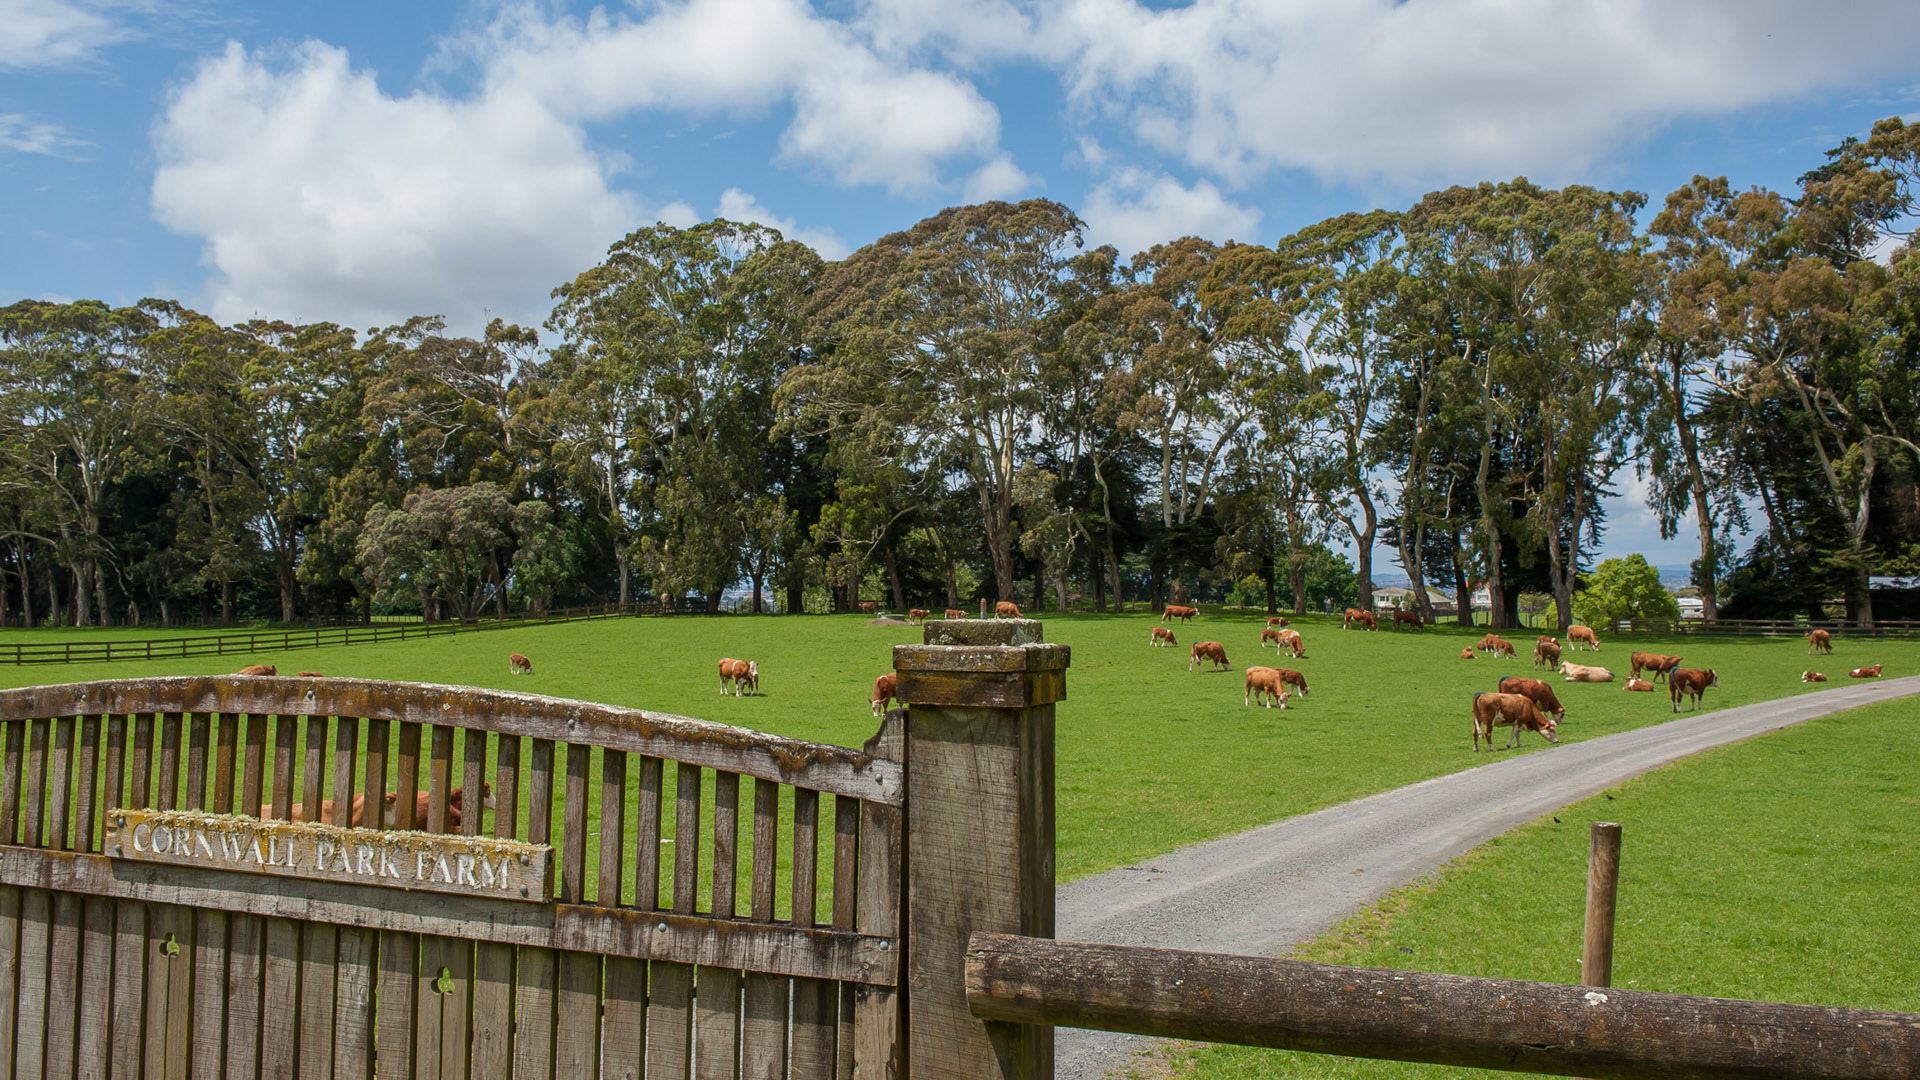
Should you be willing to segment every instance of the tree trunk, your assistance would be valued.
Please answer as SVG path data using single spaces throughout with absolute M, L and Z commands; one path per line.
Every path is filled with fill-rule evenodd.
M 1185 562 L 1175 562 L 1170 569 L 1171 583 L 1168 601 L 1177 605 L 1186 605 L 1188 598 L 1185 577 Z
M 221 582 L 221 617 L 223 626 L 230 626 L 233 622 L 234 592 L 234 584 L 230 579 Z
M 1031 610 L 1037 612 L 1044 610 L 1045 588 L 1045 570 L 1044 563 L 1036 563 L 1034 572 L 1031 605 Z
M 1855 581 L 1851 584 L 1847 600 L 1848 618 L 1854 625 L 1863 629 L 1872 627 L 1874 622 L 1869 572 L 1864 566 L 1856 574 Z
M 20 595 L 24 626 L 31 627 L 36 626 L 31 591 L 30 566 L 24 546 L 15 545 L 20 581 Z
M 1468 562 L 1462 555 L 1466 553 L 1460 542 L 1460 537 L 1456 535 L 1452 546 L 1453 552 L 1452 564 L 1457 626 L 1470 627 L 1474 625 L 1472 608 L 1471 585 L 1467 572 Z
M 95 562 L 90 565 L 90 576 L 93 586 L 96 603 L 97 617 L 97 625 L 104 627 L 112 625 L 112 610 L 108 601 L 106 575 L 99 563 Z
M 892 598 L 892 604 L 895 611 L 902 612 L 907 610 L 893 545 L 889 543 L 882 547 L 883 561 L 888 577 Z
M 1164 567 L 1156 563 L 1150 564 L 1149 577 L 1149 605 L 1150 613 L 1159 613 L 1164 610 L 1163 587 Z
M 706 601 L 705 606 L 707 614 L 716 614 L 720 612 L 723 595 L 723 588 L 711 587 L 706 590 Z
M 990 491 L 988 483 L 981 484 L 982 511 L 987 544 L 994 572 L 997 595 L 1002 598 L 1013 598 L 1017 596 L 1016 568 L 1011 543 L 1011 498 L 1009 493 L 1003 498 Z
M 1278 614 L 1275 581 L 1275 564 L 1270 547 L 1263 550 L 1261 559 L 1262 579 L 1264 584 L 1266 613 L 1270 617 Z
M 1093 593 L 1095 610 L 1102 613 L 1106 612 L 1106 595 L 1101 551 L 1098 547 L 1090 542 L 1087 549 L 1087 566 L 1088 582 Z
M 764 577 L 762 563 L 755 561 L 750 577 L 750 584 L 752 591 L 750 602 L 750 614 L 763 614 L 762 588 Z
M 1123 580 L 1122 567 L 1113 545 L 1110 532 L 1105 541 L 1105 562 L 1107 571 L 1110 575 L 1112 610 L 1116 615 L 1124 612 Z
M 74 625 L 80 628 L 89 625 L 92 621 L 88 581 L 83 563 L 76 561 L 71 564 L 70 569 L 73 576 L 72 584 Z
M 959 600 L 957 582 L 957 568 L 956 563 L 950 552 L 945 555 L 943 569 L 947 597 L 946 603 L 948 609 L 958 609 Z

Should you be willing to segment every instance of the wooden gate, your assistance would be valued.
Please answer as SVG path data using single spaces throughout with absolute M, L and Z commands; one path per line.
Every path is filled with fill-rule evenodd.
M 183 677 L 97 682 L 0 692 L 5 774 L 0 781 L 0 1077 L 874 1077 L 901 1075 L 902 765 L 877 756 L 656 713 L 469 688 L 316 678 Z M 447 830 L 551 847 L 553 900 L 404 890 L 339 873 L 241 873 L 181 861 L 135 861 L 102 845 L 142 812 L 191 811 L 347 825 L 356 795 L 375 808 L 394 792 L 392 829 Z

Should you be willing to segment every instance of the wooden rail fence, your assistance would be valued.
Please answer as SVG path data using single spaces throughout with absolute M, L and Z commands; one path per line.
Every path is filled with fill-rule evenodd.
M 1784 636 L 1804 636 L 1812 629 L 1826 629 L 1835 637 L 1920 637 L 1920 620 L 1878 620 L 1873 626 L 1864 628 L 1839 620 L 1734 620 L 1722 619 L 1709 623 L 1699 619 L 1632 619 L 1616 625 L 1614 632 L 1676 634 Z

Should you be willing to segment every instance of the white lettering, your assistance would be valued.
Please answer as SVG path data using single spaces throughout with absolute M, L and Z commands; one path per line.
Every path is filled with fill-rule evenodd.
M 506 884 L 505 880 L 507 864 L 507 860 L 503 857 L 497 876 L 494 868 L 488 859 L 482 857 L 479 862 L 479 885 L 484 887 L 496 885 L 496 880 L 500 887 L 505 888 Z
M 171 830 L 173 834 L 172 843 L 173 852 L 182 859 L 192 857 L 192 830 L 185 827 L 177 826 Z
M 257 864 L 266 863 L 267 859 L 262 850 L 259 837 L 256 833 L 250 838 L 251 842 L 246 858 Z
M 447 883 L 453 883 L 453 878 L 448 866 L 446 855 L 439 855 L 436 859 L 432 875 L 428 878 L 429 882 L 436 881 L 443 881 Z
M 334 847 L 333 842 L 322 839 L 315 842 L 314 870 L 316 873 L 324 871 L 327 860 L 332 855 Z
M 172 846 L 173 832 L 168 828 L 162 827 L 152 831 L 151 839 L 152 851 L 157 854 L 164 854 L 169 852 Z
M 419 881 L 428 880 L 428 862 L 432 851 L 423 849 L 416 852 L 416 858 L 414 880 Z
M 132 831 L 132 843 L 135 851 L 144 853 L 150 851 L 150 847 L 143 840 L 143 829 L 149 841 L 153 831 L 151 825 L 145 822 L 139 822 Z
M 204 829 L 195 828 L 191 831 L 200 853 L 209 859 L 214 858 L 215 854 Z M 182 854 L 192 855 L 191 848 Z
M 380 850 L 379 876 L 396 878 L 400 876 L 397 864 L 393 860 L 391 848 L 383 845 Z
M 457 856 L 456 863 L 456 884 L 474 885 L 478 884 L 474 876 L 475 858 L 472 854 L 462 853 Z
M 230 832 L 221 832 L 216 834 L 220 842 L 222 857 L 230 861 L 241 861 L 243 854 L 242 841 L 240 837 Z
M 347 848 L 343 846 L 334 853 L 332 864 L 328 867 L 336 873 L 349 874 L 354 872 Z
M 356 844 L 357 874 L 373 877 L 375 873 L 373 862 L 373 850 L 371 846 L 366 844 Z

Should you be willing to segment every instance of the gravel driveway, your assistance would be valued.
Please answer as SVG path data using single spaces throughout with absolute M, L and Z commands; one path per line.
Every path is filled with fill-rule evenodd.
M 1920 692 L 1920 676 L 1855 684 L 1787 699 L 1683 716 L 1668 723 L 1516 756 L 1186 848 L 1062 887 L 1056 893 L 1056 938 L 1240 954 L 1275 955 L 1318 935 L 1381 897 L 1497 835 L 1671 761 L 1831 713 Z M 1090 1080 L 1115 1074 L 1154 1040 L 1125 1034 L 1058 1029 L 1056 1076 L 1062 1080 Z

